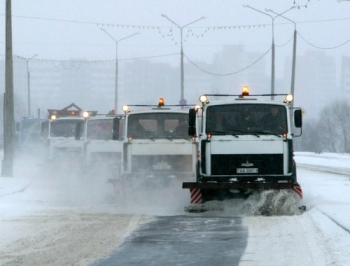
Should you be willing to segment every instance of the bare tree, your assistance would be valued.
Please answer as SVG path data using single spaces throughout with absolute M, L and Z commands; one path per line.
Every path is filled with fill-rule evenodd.
M 338 143 L 339 141 L 338 145 L 339 149 L 338 152 L 346 153 L 350 153 L 350 119 L 349 121 L 350 115 L 350 104 L 345 100 L 338 100 L 332 104 L 332 106 L 331 110 L 333 114 L 334 120 L 334 125 L 337 131 Z
M 338 133 L 337 132 L 337 128 L 335 127 L 334 116 L 332 109 L 332 106 L 328 106 L 322 109 L 318 125 L 318 130 L 320 133 L 320 137 L 322 140 L 323 145 L 323 149 L 324 151 L 333 152 L 337 152 L 338 148 L 337 147 L 338 142 L 337 137 Z
M 313 152 L 320 153 L 325 149 L 324 144 L 321 140 L 320 133 L 318 129 L 318 122 L 315 120 L 308 120 L 304 121 L 303 131 L 303 135 L 299 138 L 297 138 L 295 142 L 295 146 L 296 150 L 303 151 L 309 151 Z
M 296 141 L 296 148 L 301 151 L 310 151 L 318 153 L 325 152 L 329 152 L 350 153 L 350 103 L 343 99 L 341 100 L 337 100 L 321 110 L 319 121 L 311 120 L 305 120 L 304 123 L 303 134 L 301 138 Z

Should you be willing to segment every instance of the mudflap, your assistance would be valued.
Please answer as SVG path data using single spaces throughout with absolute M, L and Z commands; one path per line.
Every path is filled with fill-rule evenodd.
M 210 211 L 223 211 L 225 207 L 221 204 L 224 200 L 231 199 L 241 199 L 241 198 L 245 199 L 249 197 L 249 193 L 247 191 L 231 190 L 224 190 L 200 189 L 198 188 L 190 188 L 191 200 L 191 204 L 184 207 L 185 212 L 194 213 L 200 213 Z
M 293 189 L 293 190 L 299 197 L 301 201 L 303 198 L 303 193 L 301 187 L 299 183 L 295 183 Z M 297 208 L 299 208 L 300 212 L 305 212 L 306 210 L 306 205 L 301 205 Z

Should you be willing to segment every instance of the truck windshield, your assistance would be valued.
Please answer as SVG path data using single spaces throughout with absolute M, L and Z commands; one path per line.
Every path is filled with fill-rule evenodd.
M 75 135 L 76 127 L 77 123 L 81 122 L 81 120 L 77 119 L 70 119 L 72 120 L 66 119 L 68 120 L 59 120 L 51 122 L 50 135 L 50 136 L 55 137 L 74 137 Z
M 207 108 L 206 115 L 206 127 L 205 132 L 209 132 L 215 135 L 232 134 L 236 135 L 255 134 L 267 134 L 280 135 L 284 132 L 287 132 L 287 120 L 286 109 L 284 105 L 262 104 L 232 104 L 230 105 L 211 106 Z
M 22 121 L 22 132 L 31 133 L 36 133 L 40 132 L 41 128 L 41 124 L 42 120 L 40 119 L 26 119 Z
M 153 139 L 168 138 L 189 138 L 188 133 L 188 113 L 144 113 L 142 114 L 132 114 L 128 116 L 127 136 L 136 139 L 144 139 L 149 138 Z
M 100 119 L 96 120 L 91 120 L 87 122 L 87 138 L 92 139 L 107 140 L 111 140 L 112 138 L 113 120 L 111 119 Z

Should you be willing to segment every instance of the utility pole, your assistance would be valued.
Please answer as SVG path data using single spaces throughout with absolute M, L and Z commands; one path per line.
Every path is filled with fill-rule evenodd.
M 181 47 L 180 53 L 181 55 L 180 61 L 181 71 L 181 88 L 180 105 L 185 105 L 186 103 L 184 95 L 184 62 L 183 43 L 183 29 L 188 26 L 195 23 L 196 22 L 206 18 L 207 17 L 202 17 L 198 19 L 183 26 L 181 26 L 176 23 L 167 16 L 163 14 L 160 15 L 165 18 L 171 22 L 180 29 Z
M 28 118 L 31 114 L 31 98 L 30 81 L 30 76 L 29 65 L 29 61 L 36 57 L 37 55 L 36 53 L 35 55 L 29 58 L 25 58 L 20 56 L 15 56 L 24 60 L 26 60 L 27 74 L 27 80 L 28 96 L 27 102 L 28 104 Z
M 111 39 L 113 39 L 116 45 L 116 64 L 115 69 L 116 67 L 115 78 L 115 104 L 114 109 L 115 107 L 115 112 L 117 112 L 118 100 L 118 92 L 119 74 L 118 57 L 118 43 L 123 40 L 127 39 L 136 35 L 141 34 L 139 33 L 135 33 L 131 35 L 125 37 L 118 40 L 117 40 L 104 29 L 102 27 L 101 30 L 105 32 Z
M 4 157 L 2 163 L 2 176 L 13 177 L 13 168 L 14 146 L 14 136 L 15 132 L 14 115 L 14 104 L 13 81 L 13 68 L 12 45 L 12 31 L 11 8 L 11 0 L 6 0 L 6 21 L 5 25 L 6 29 L 6 51 L 5 74 L 5 80 L 4 115 Z
M 273 94 L 275 94 L 275 51 L 274 32 L 274 20 L 279 16 L 295 8 L 295 6 L 293 6 L 280 14 L 276 15 L 277 16 L 272 16 L 269 14 L 257 9 L 252 7 L 248 5 L 243 5 L 243 7 L 249 8 L 258 12 L 265 15 L 270 17 L 272 21 L 271 23 L 272 29 L 272 45 L 271 49 L 272 53 L 271 57 L 271 95 L 272 93 L 271 99 L 274 100 L 274 98 Z
M 297 37 L 296 22 L 282 15 L 275 12 L 271 9 L 266 9 L 266 11 L 271 12 L 293 23 L 294 25 L 293 44 L 293 51 L 292 62 L 292 66 L 291 85 L 291 89 L 290 93 L 293 95 L 294 99 L 295 99 L 295 94 L 294 96 L 295 88 L 295 77 L 296 59 L 296 55 Z M 294 102 L 295 100 L 293 100 L 291 104 L 292 108 L 294 106 Z

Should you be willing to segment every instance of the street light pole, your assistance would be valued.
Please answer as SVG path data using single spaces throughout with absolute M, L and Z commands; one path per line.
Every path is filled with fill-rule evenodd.
M 119 74 L 118 57 L 118 43 L 123 40 L 130 38 L 136 35 L 141 34 L 139 33 L 135 33 L 131 35 L 127 36 L 117 40 L 104 29 L 102 27 L 101 30 L 105 32 L 109 37 L 115 41 L 116 47 L 116 64 L 115 69 L 116 67 L 115 74 L 115 102 L 114 104 L 115 112 L 117 112 L 118 102 L 118 80 Z
M 26 60 L 27 74 L 27 81 L 28 97 L 28 118 L 31 114 L 31 99 L 30 82 L 30 76 L 29 65 L 29 61 L 36 57 L 37 55 L 36 53 L 35 55 L 29 58 L 26 58 L 19 56 L 16 57 L 23 59 L 24 60 Z
M 266 15 L 270 17 L 272 21 L 272 46 L 271 50 L 272 54 L 271 63 L 271 94 L 272 94 L 271 98 L 272 100 L 274 99 L 275 87 L 275 52 L 274 33 L 274 20 L 278 17 L 296 7 L 294 6 L 293 6 L 280 14 L 274 17 L 269 14 L 254 8 L 248 5 L 243 5 L 243 7 L 246 7 L 256 11 L 262 14 Z
M 271 9 L 266 9 L 266 11 L 271 12 L 293 23 L 294 25 L 293 45 L 293 50 L 292 67 L 291 86 L 291 93 L 293 96 L 294 98 L 295 84 L 295 76 L 296 58 L 296 52 L 297 36 L 296 23 L 292 20 L 282 15 L 275 12 Z M 294 101 L 291 102 L 293 108 L 294 102 Z
M 207 17 L 202 17 L 185 25 L 181 26 L 172 20 L 167 16 L 163 14 L 160 15 L 165 18 L 171 22 L 180 29 L 181 51 L 180 49 L 180 59 L 181 77 L 181 94 L 180 103 L 181 105 L 185 105 L 186 104 L 184 94 L 184 62 L 183 43 L 183 29 L 186 27 L 199 21 L 206 18 Z
M 6 0 L 5 28 L 5 44 L 6 48 L 5 63 L 5 84 L 4 107 L 3 111 L 4 117 L 4 147 L 3 151 L 4 153 L 1 170 L 2 172 L 0 176 L 13 177 L 13 169 L 14 147 L 15 124 L 14 119 L 14 100 L 13 77 L 13 63 L 12 30 L 12 21 L 11 0 Z

